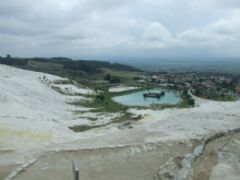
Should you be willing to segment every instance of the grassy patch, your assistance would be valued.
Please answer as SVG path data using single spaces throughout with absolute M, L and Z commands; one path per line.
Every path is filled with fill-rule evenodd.
M 70 129 L 74 131 L 75 132 L 82 132 L 97 128 L 103 127 L 108 125 L 112 123 L 121 123 L 127 121 L 137 121 L 141 119 L 143 117 L 140 115 L 136 117 L 133 117 L 133 114 L 129 113 L 130 112 L 126 112 L 122 114 L 123 115 L 112 120 L 113 121 L 106 124 L 96 125 L 83 125 L 70 127 Z M 94 121 L 97 119 L 92 120 Z
M 98 128 L 106 125 L 93 126 L 85 125 L 80 125 L 82 126 L 77 126 L 71 127 L 69 128 L 75 132 L 82 132 L 86 131 L 96 128 Z
M 200 95 L 201 96 L 197 96 L 205 99 L 207 99 L 216 101 L 225 102 L 232 101 L 236 101 L 237 99 L 237 97 L 229 96 L 222 96 L 218 95 L 214 96 L 210 96 Z
M 119 78 L 124 81 L 125 83 L 129 82 L 128 83 L 134 82 L 134 81 L 133 77 L 137 76 L 141 73 L 139 72 L 129 71 L 117 70 L 105 68 L 102 68 L 103 73 L 106 74 L 111 74 L 113 76 L 121 77 Z
M 106 92 L 99 94 L 93 97 L 92 100 L 87 101 L 83 102 L 80 102 L 81 105 L 87 107 L 96 108 L 92 111 L 103 112 L 119 112 L 126 111 L 127 109 L 126 107 L 113 101 L 111 96 L 110 93 Z

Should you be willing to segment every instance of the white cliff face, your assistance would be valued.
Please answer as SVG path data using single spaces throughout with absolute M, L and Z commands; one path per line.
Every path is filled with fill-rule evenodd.
M 71 118 L 72 112 L 75 108 L 66 103 L 66 97 L 58 93 L 39 80 L 39 77 L 45 76 L 53 81 L 61 78 L 55 76 L 23 70 L 1 65 L 0 69 L 0 121 L 1 137 L 0 135 L 1 146 L 5 148 L 16 149 L 27 148 L 30 142 L 36 143 L 52 141 L 58 138 L 73 134 L 68 128 L 61 125 L 61 121 Z
M 137 87 L 125 86 L 121 85 L 120 86 L 112 87 L 109 89 L 109 92 L 113 92 L 111 93 L 118 92 L 122 92 L 132 90 L 139 88 Z
M 141 115 L 142 119 L 133 123 L 131 129 L 121 130 L 117 128 L 118 124 L 111 124 L 105 127 L 100 128 L 80 133 L 75 133 L 67 127 L 69 126 L 86 125 L 94 125 L 109 124 L 113 118 L 120 116 L 120 113 L 101 113 L 89 112 L 89 108 L 79 107 L 67 103 L 86 99 L 82 94 L 90 94 L 94 92 L 90 89 L 69 84 L 65 84 L 61 85 L 60 81 L 67 81 L 67 79 L 43 73 L 28 71 L 15 68 L 3 65 L 0 65 L 0 165 L 19 163 L 26 161 L 24 154 L 28 156 L 36 150 L 41 151 L 50 146 L 51 150 L 58 149 L 80 149 L 106 147 L 120 147 L 127 145 L 157 143 L 168 143 L 172 141 L 183 142 L 187 142 L 192 138 L 200 139 L 214 133 L 240 127 L 240 113 L 239 109 L 240 105 L 240 101 L 234 102 L 218 102 L 196 99 L 197 107 L 186 109 L 145 110 L 129 109 L 132 114 Z M 58 91 L 54 90 L 53 86 L 60 88 L 63 92 L 59 93 Z M 75 111 L 81 111 L 81 114 L 76 115 Z M 91 122 L 88 118 L 96 119 Z
M 213 169 L 211 173 L 210 179 L 213 180 L 222 180 L 226 179 L 233 180 L 238 180 L 240 176 L 240 140 L 239 138 L 235 138 L 226 144 L 225 145 L 220 151 L 218 154 L 218 162 L 216 166 Z

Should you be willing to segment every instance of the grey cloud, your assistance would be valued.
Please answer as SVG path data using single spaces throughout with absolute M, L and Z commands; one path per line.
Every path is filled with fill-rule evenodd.
M 181 49 L 185 49 L 184 53 L 194 54 L 200 47 L 204 49 L 224 50 L 226 56 L 230 55 L 231 47 L 235 48 L 239 47 L 240 18 L 239 1 L 229 0 L 192 0 L 194 1 L 186 0 L 179 1 L 173 0 L 134 0 L 130 1 L 126 0 L 104 0 L 100 1 L 94 0 L 31 0 L 1 0 L 0 13 L 0 54 L 12 53 L 18 55 L 45 56 L 60 55 L 79 58 L 83 55 L 90 58 L 95 57 L 103 58 L 108 56 L 108 52 L 112 57 L 125 56 L 126 58 L 144 54 L 145 57 L 149 53 L 153 56 L 161 56 L 161 54 L 170 54 L 174 51 L 177 57 Z M 207 15 L 205 8 L 211 9 Z M 226 6 L 229 10 L 222 11 Z
M 238 12 L 232 12 L 228 17 L 224 17 L 201 28 L 188 30 L 185 31 L 177 34 L 176 38 L 178 42 L 176 46 L 183 47 L 184 47 L 192 51 L 196 49 L 206 49 L 211 50 L 211 53 L 218 57 L 240 57 L 239 49 L 240 39 L 240 32 L 239 34 L 240 26 L 240 20 L 239 22 L 240 17 Z
M 225 9 L 239 9 L 240 7 L 240 1 L 238 0 L 191 0 L 190 5 L 191 7 L 195 9 L 199 8 L 214 9 L 218 8 Z
M 212 37 L 208 35 L 210 34 L 208 34 L 206 33 L 196 29 L 192 29 L 188 30 L 178 34 L 177 37 L 179 39 L 183 41 L 186 40 L 184 41 L 197 42 L 203 42 L 210 41 L 208 40 Z
M 159 23 L 154 22 L 152 23 L 148 26 L 145 28 L 143 36 L 146 39 L 152 41 L 164 41 L 162 42 L 170 40 L 172 37 L 171 33 L 161 24 Z

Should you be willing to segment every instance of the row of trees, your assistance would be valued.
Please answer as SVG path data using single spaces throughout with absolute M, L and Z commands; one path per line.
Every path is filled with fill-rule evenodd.
M 195 101 L 188 92 L 188 89 L 185 88 L 182 93 L 183 98 L 187 104 L 191 105 L 189 106 L 194 106 L 195 105 Z
M 11 57 L 10 53 L 9 55 L 8 53 L 6 56 L 6 59 L 10 59 Z M 0 58 L 1 59 L 2 59 L 1 55 Z
M 107 73 L 104 77 L 104 81 L 105 80 L 112 84 L 119 83 L 121 82 L 120 78 L 117 76 L 112 76 L 112 75 L 108 73 L 108 75 Z

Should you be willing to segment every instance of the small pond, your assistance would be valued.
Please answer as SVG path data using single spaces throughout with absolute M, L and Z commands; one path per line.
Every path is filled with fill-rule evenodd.
M 139 91 L 132 93 L 124 95 L 114 97 L 113 99 L 114 101 L 123 105 L 132 106 L 151 106 L 151 104 L 165 104 L 174 105 L 180 102 L 181 101 L 181 97 L 179 95 L 177 91 L 158 88 L 157 89 L 153 89 L 147 90 Z M 166 92 L 165 93 L 165 95 L 160 98 L 144 97 L 143 94 L 146 93 L 152 92 L 153 93 L 158 93 L 162 91 Z

